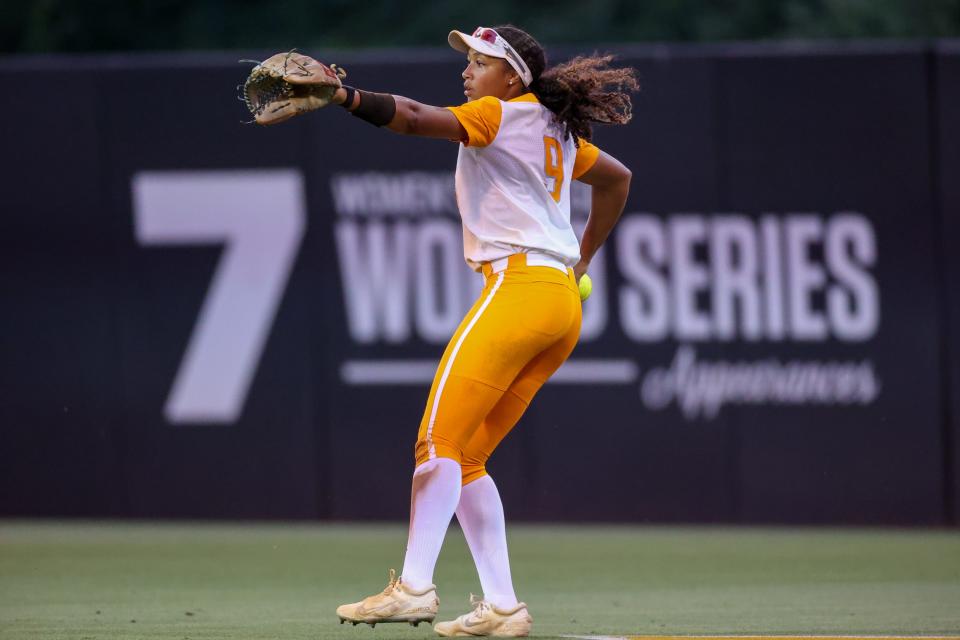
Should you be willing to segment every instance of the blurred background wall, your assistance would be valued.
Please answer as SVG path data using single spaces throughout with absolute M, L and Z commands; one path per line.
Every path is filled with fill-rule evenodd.
M 960 36 L 960 0 L 654 0 L 532 1 L 490 0 L 480 3 L 440 0 L 425 5 L 395 0 L 352 1 L 266 0 L 36 0 L 22 3 L 5 3 L 0 10 L 0 51 L 9 52 L 170 50 L 175 49 L 230 49 L 312 47 L 363 48 L 405 46 L 436 46 L 449 29 L 514 22 L 547 43 L 597 44 L 659 41 L 684 42 L 837 38 L 917 38 Z
M 374 129 L 333 108 L 267 130 L 251 125 L 235 91 L 249 67 L 235 63 L 293 46 L 348 69 L 353 84 L 440 104 L 460 103 L 460 55 L 435 46 L 448 30 L 511 20 L 543 39 L 554 61 L 596 49 L 613 51 L 637 69 L 643 86 L 627 128 L 597 127 L 594 141 L 634 170 L 633 187 L 623 219 L 592 268 L 596 292 L 586 304 L 582 342 L 490 464 L 512 519 L 762 523 L 955 524 L 960 503 L 960 296 L 960 46 L 952 39 L 960 24 L 959 2 L 664 2 L 527 5 L 516 13 L 494 3 L 486 15 L 449 3 L 411 17 L 407 4 L 195 3 L 44 2 L 0 9 L 5 148 L 0 225 L 0 516 L 405 519 L 415 433 L 437 359 L 481 283 L 464 265 L 452 180 L 456 149 L 450 142 L 410 139 Z M 574 184 L 574 223 L 581 228 L 589 206 L 589 189 Z M 642 41 L 775 40 L 788 37 L 806 41 L 646 44 Z

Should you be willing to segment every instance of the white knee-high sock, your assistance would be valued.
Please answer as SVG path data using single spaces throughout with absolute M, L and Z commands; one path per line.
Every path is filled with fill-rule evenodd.
M 461 482 L 461 466 L 457 461 L 446 458 L 435 458 L 420 465 L 415 469 L 412 485 L 410 522 L 407 547 L 402 573 L 403 582 L 418 591 L 432 584 L 435 565 L 448 527 L 460 498 Z
M 462 487 L 456 514 L 467 541 L 478 572 L 485 599 L 501 609 L 511 609 L 518 604 L 512 583 L 505 531 L 505 518 L 501 499 L 493 479 L 486 475 Z

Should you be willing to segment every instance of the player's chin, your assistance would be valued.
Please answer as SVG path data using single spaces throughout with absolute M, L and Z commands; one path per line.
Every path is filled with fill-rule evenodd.
M 483 90 L 479 87 L 475 86 L 470 87 L 465 89 L 463 93 L 466 99 L 470 101 L 478 100 L 488 95 L 492 95 L 490 93 Z

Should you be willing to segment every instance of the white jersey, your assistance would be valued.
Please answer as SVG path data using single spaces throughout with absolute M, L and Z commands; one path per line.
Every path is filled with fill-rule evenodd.
M 565 137 L 551 112 L 530 92 L 506 102 L 489 96 L 457 107 L 448 107 L 456 116 L 468 134 L 460 147 L 456 171 L 456 194 L 463 225 L 465 259 L 472 268 L 517 253 L 543 253 L 573 267 L 580 260 L 579 243 L 570 223 L 570 183 L 591 168 L 599 155 L 599 148 L 581 139 L 579 149 L 570 137 Z

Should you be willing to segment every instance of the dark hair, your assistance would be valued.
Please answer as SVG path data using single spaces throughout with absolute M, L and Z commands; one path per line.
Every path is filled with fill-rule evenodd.
M 542 104 L 552 112 L 563 128 L 565 135 L 590 140 L 592 135 L 592 123 L 625 124 L 632 118 L 632 105 L 629 93 L 640 89 L 634 69 L 630 67 L 612 68 L 608 65 L 614 59 L 613 55 L 578 56 L 565 63 L 548 68 L 545 51 L 535 38 L 512 24 L 493 27 L 518 53 L 530 69 L 533 79 L 530 89 Z

